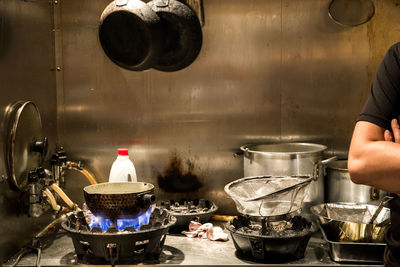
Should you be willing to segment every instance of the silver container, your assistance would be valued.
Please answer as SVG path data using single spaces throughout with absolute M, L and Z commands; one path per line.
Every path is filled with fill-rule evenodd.
M 356 184 L 351 181 L 349 173 L 347 167 L 347 160 L 337 160 L 329 163 L 327 167 L 325 181 L 325 190 L 326 202 L 332 203 L 337 202 L 366 203 L 364 204 L 379 204 L 383 197 L 387 196 L 387 192 L 365 185 Z
M 311 207 L 311 212 L 317 216 L 319 221 L 320 225 L 328 236 L 330 240 L 338 242 L 351 242 L 374 243 L 383 243 L 385 234 L 390 224 L 390 209 L 383 207 L 371 224 L 372 217 L 377 211 L 379 207 L 375 205 L 368 204 L 348 203 L 324 203 Z
M 316 204 L 324 203 L 324 174 L 326 166 L 329 162 L 336 159 L 335 157 L 326 160 L 322 160 L 323 154 L 327 147 L 323 145 L 310 143 L 282 143 L 278 144 L 269 144 L 247 145 L 239 147 L 244 153 L 244 176 L 247 177 L 264 175 L 277 176 L 311 176 L 316 179 L 309 185 L 302 207 L 304 213 L 311 214 L 308 208 Z
M 329 247 L 329 254 L 332 260 L 338 262 L 342 262 L 347 263 L 352 262 L 362 264 L 382 264 L 383 262 L 386 245 L 385 243 L 366 243 L 352 242 L 332 241 L 328 236 L 329 233 L 326 233 L 324 229 L 320 227 L 324 240 L 328 243 Z

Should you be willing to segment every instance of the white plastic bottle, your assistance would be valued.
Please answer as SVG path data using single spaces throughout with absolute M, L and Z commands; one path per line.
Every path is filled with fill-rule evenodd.
M 109 178 L 109 182 L 137 182 L 137 180 L 136 171 L 134 166 L 128 155 L 128 149 L 124 148 L 119 148 L 118 150 L 118 154 L 117 158 L 112 165 Z

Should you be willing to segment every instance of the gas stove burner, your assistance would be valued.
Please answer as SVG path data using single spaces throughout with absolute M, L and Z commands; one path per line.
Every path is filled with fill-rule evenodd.
M 309 240 L 312 234 L 317 231 L 316 225 L 301 216 L 288 217 L 280 221 L 268 221 L 268 218 L 259 219 L 248 216 L 240 216 L 232 220 L 227 226 L 228 231 L 230 232 L 236 249 L 239 254 L 244 256 L 251 260 L 258 261 L 289 261 L 303 258 Z
M 117 220 L 112 221 L 107 229 L 97 226 L 91 227 L 90 216 L 81 211 L 69 214 L 67 221 L 61 225 L 71 236 L 78 259 L 82 261 L 83 259 L 92 260 L 105 260 L 114 265 L 116 261 L 122 261 L 128 259 L 138 263 L 147 260 L 157 260 L 161 252 L 169 228 L 176 223 L 176 218 L 171 216 L 170 212 L 165 209 L 155 208 L 151 214 L 147 224 L 138 225 L 130 225 L 122 227 L 116 222 Z
M 237 216 L 239 217 L 234 219 L 229 223 L 233 227 L 235 231 L 245 234 L 264 236 L 277 237 L 284 237 L 297 236 L 307 234 L 310 230 L 312 223 L 306 219 L 300 216 L 296 216 L 284 219 L 279 221 L 275 220 L 270 222 L 266 217 L 262 220 L 257 219 L 255 221 L 254 218 L 249 216 Z
M 187 229 L 189 225 L 190 221 L 196 221 L 201 223 L 205 223 L 210 221 L 212 217 L 218 209 L 216 204 L 208 200 L 203 199 L 199 199 L 189 200 L 184 199 L 177 201 L 173 200 L 169 200 L 161 202 L 160 206 L 170 211 L 172 216 L 176 217 L 177 221 L 175 225 L 171 227 L 171 231 L 179 231 L 183 229 Z

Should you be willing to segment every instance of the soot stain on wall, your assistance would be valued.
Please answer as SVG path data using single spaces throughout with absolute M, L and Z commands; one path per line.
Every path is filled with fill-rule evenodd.
M 157 177 L 157 181 L 160 188 L 167 192 L 193 192 L 197 190 L 203 186 L 199 178 L 193 171 L 195 167 L 194 162 L 188 159 L 184 162 L 187 166 L 187 171 L 184 170 L 183 160 L 174 152 L 171 157 L 168 165 L 163 173 L 158 173 Z

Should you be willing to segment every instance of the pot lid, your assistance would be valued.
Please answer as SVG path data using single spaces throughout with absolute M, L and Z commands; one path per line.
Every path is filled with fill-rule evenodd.
M 28 173 L 33 170 L 39 167 L 47 151 L 47 138 L 43 138 L 42 125 L 39 111 L 37 107 L 33 102 L 27 101 L 26 102 L 18 101 L 9 107 L 6 112 L 7 126 L 5 134 L 6 138 L 5 156 L 6 162 L 7 174 L 11 184 L 21 191 L 26 191 L 28 184 Z
M 324 145 L 311 143 L 272 143 L 270 144 L 254 144 L 244 145 L 240 147 L 241 150 L 246 152 L 247 151 L 252 153 L 271 154 L 271 155 L 278 154 L 301 154 L 318 153 L 322 152 L 328 148 Z

